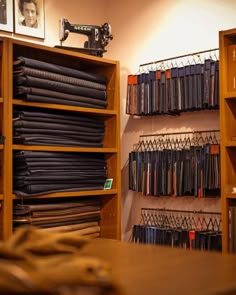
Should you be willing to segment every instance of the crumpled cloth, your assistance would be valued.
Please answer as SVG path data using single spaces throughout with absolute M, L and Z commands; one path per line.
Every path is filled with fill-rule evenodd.
M 89 257 L 80 255 L 80 249 L 86 244 L 91 241 L 87 238 L 82 236 L 76 235 L 72 232 L 65 232 L 61 233 L 53 232 L 46 232 L 40 229 L 29 226 L 25 226 L 16 230 L 8 241 L 0 243 L 0 294 L 6 294 L 55 295 L 66 295 L 71 294 L 90 295 L 117 295 L 121 293 L 112 277 L 110 264 L 95 257 Z

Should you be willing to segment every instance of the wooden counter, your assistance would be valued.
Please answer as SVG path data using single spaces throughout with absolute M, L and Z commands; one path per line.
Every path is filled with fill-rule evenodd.
M 215 294 L 219 295 L 224 294 L 231 295 L 236 294 L 236 255 L 225 254 L 181 249 L 174 249 L 160 246 L 144 245 L 105 239 L 96 239 L 87 244 L 82 251 L 83 254 L 98 257 L 110 263 L 112 267 L 112 272 L 115 280 L 122 289 L 124 294 L 131 295 L 142 295 L 175 294 L 202 295 Z

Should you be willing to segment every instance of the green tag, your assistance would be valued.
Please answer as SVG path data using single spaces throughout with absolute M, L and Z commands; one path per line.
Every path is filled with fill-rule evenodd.
M 104 185 L 104 189 L 111 189 L 113 180 L 111 177 L 111 179 L 107 179 Z

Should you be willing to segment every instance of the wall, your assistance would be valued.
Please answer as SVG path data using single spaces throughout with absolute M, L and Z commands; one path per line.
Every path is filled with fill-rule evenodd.
M 229 0 L 148 0 L 144 1 L 138 0 L 123 0 L 115 1 L 109 0 L 91 1 L 71 0 L 45 0 L 45 41 L 23 36 L 13 36 L 52 46 L 59 44 L 59 19 L 64 15 L 71 23 L 90 24 L 100 25 L 108 21 L 111 25 L 114 38 L 107 47 L 105 57 L 120 60 L 121 83 L 120 87 L 121 95 L 121 142 L 122 158 L 121 162 L 122 174 L 122 194 L 123 198 L 122 223 L 123 239 L 128 240 L 131 234 L 132 224 L 140 221 L 140 207 L 160 207 L 220 211 L 220 200 L 185 198 L 159 198 L 143 197 L 128 190 L 128 155 L 141 134 L 149 133 L 207 129 L 219 129 L 219 116 L 218 111 L 205 111 L 184 114 L 178 117 L 161 116 L 148 118 L 134 118 L 125 114 L 126 91 L 127 74 L 138 72 L 138 66 L 143 63 L 208 49 L 218 47 L 218 31 L 236 27 L 236 2 Z M 83 37 L 72 33 L 63 45 L 79 47 L 83 46 Z M 10 34 L 2 32 L 6 35 Z

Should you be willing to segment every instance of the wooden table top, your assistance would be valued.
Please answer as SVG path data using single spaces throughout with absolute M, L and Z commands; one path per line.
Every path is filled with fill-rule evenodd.
M 129 295 L 150 295 L 167 294 L 210 295 L 215 294 L 219 295 L 224 294 L 231 295 L 236 294 L 236 255 L 225 254 L 202 251 L 172 248 L 152 245 L 144 245 L 106 239 L 96 239 L 87 244 L 81 251 L 81 253 L 99 258 L 110 263 L 112 269 L 112 273 L 116 283 L 121 287 L 122 293 Z

